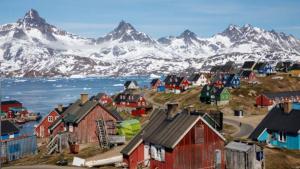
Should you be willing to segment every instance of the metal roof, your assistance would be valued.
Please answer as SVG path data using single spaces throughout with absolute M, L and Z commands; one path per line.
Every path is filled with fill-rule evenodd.
M 210 128 L 223 140 L 225 140 L 225 138 L 209 124 L 198 114 L 192 114 L 181 112 L 183 113 L 177 113 L 171 120 L 167 115 L 166 110 L 162 109 L 156 109 L 150 119 L 146 126 L 139 132 L 121 152 L 126 155 L 128 155 L 143 141 L 173 149 L 184 136 L 200 119 Z
M 252 146 L 249 145 L 244 143 L 232 141 L 233 142 L 228 143 L 225 147 L 227 149 L 239 151 L 244 152 L 248 152 L 251 148 Z
M 291 110 L 288 114 L 284 112 L 282 107 L 278 105 L 273 108 L 259 124 L 249 137 L 250 138 L 254 140 L 256 140 L 262 132 L 266 129 L 274 131 L 284 131 L 288 133 L 297 134 L 300 129 L 300 110 L 294 109 Z
M 3 135 L 17 133 L 20 131 L 19 129 L 15 124 L 8 120 L 4 120 L 2 121 L 1 122 L 1 135 Z

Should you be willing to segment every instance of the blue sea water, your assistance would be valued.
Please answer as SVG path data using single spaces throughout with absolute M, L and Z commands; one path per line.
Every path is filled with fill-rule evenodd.
M 100 92 L 104 92 L 110 95 L 117 93 L 123 90 L 123 84 L 128 80 L 136 80 L 140 87 L 148 87 L 151 80 L 149 76 L 132 76 L 130 77 L 112 77 L 90 78 L 63 78 L 55 79 L 39 78 L 35 78 L 1 79 L 1 100 L 17 100 L 23 103 L 24 107 L 33 112 L 40 112 L 44 116 L 50 112 L 54 108 L 59 104 L 67 105 L 73 102 L 80 97 L 80 93 L 87 93 L 91 96 L 96 94 Z M 33 132 L 33 126 L 38 123 L 34 122 L 24 124 L 22 131 L 24 133 L 29 133 Z

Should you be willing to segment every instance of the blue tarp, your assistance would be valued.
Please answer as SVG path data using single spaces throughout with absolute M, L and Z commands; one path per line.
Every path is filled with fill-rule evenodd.
M 300 103 L 293 103 L 293 109 L 300 110 Z

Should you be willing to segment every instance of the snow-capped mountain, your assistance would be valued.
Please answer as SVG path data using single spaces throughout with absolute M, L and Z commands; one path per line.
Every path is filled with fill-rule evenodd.
M 188 70 L 208 69 L 212 65 L 224 63 L 229 60 L 241 63 L 245 60 L 300 60 L 300 41 L 293 36 L 273 31 L 268 31 L 249 25 L 240 26 L 231 25 L 221 33 L 219 33 L 209 38 L 201 38 L 189 30 L 186 30 L 178 36 L 170 36 L 161 38 L 156 40 L 144 33 L 137 30 L 129 23 L 122 20 L 115 29 L 103 37 L 95 39 L 81 37 L 67 32 L 47 23 L 46 20 L 40 17 L 37 11 L 32 9 L 26 13 L 24 17 L 15 23 L 7 24 L 0 26 L 0 53 L 1 75 L 13 77 L 28 76 L 63 76 L 82 75 L 99 76 L 122 75 L 136 75 L 141 74 L 178 72 Z
M 126 22 L 122 20 L 116 28 L 111 32 L 105 36 L 97 39 L 97 42 L 100 43 L 108 41 L 112 41 L 116 40 L 121 43 L 123 42 L 127 42 L 134 41 L 146 43 L 154 43 L 156 42 L 149 37 L 149 36 L 142 32 L 137 31 L 130 23 L 126 23 Z

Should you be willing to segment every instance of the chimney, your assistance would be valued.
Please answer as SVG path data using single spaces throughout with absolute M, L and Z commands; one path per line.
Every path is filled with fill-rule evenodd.
M 187 107 L 186 106 L 185 110 L 188 114 L 192 114 L 190 113 L 195 112 L 195 107 L 191 105 Z
M 88 94 L 86 93 L 82 93 L 80 94 L 81 96 L 81 103 L 82 105 L 86 103 L 87 102 L 89 98 L 88 99 Z
M 284 113 L 289 114 L 291 112 L 292 108 L 292 102 L 291 102 L 287 101 L 289 102 L 284 102 L 283 105 L 283 109 Z
M 60 113 L 61 112 L 63 111 L 63 105 L 62 104 L 58 104 L 57 109 Z
M 175 116 L 177 112 L 175 111 L 177 111 L 179 106 L 178 103 L 167 103 L 167 111 L 166 109 L 167 113 L 166 111 L 167 115 L 167 119 L 172 120 L 174 116 Z

